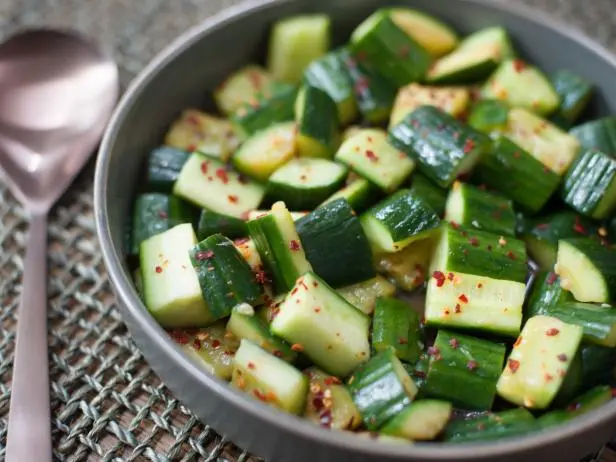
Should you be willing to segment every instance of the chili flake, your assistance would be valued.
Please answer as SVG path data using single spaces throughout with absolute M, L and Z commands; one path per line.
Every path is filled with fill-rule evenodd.
M 158 212 L 158 214 L 159 218 L 163 219 L 167 219 L 168 217 L 168 213 L 166 211 L 162 210 Z
M 513 348 L 515 348 L 520 345 L 523 339 L 522 335 L 521 337 L 520 335 L 516 340 L 514 344 L 513 343 Z
M 330 377 L 326 377 L 324 380 L 324 384 L 328 386 L 340 384 L 342 382 L 337 377 L 331 376 Z
M 460 304 L 456 304 L 454 310 L 455 313 L 459 313 L 461 312 L 461 308 Z
M 248 362 L 247 365 L 248 368 L 251 369 L 255 369 L 255 364 L 252 362 Z
M 507 364 L 511 372 L 512 373 L 516 373 L 520 365 L 520 362 L 516 360 L 512 359 L 508 359 Z
M 469 360 L 467 363 L 467 368 L 472 371 L 477 369 L 479 366 L 478 362 L 475 360 Z
M 440 355 L 440 351 L 438 347 L 434 346 L 432 346 L 428 348 L 427 351 L 430 356 L 436 356 Z
M 583 225 L 581 224 L 579 216 L 576 216 L 575 218 L 575 222 L 573 226 L 573 230 L 578 233 L 582 234 L 586 234 L 587 232 Z
M 513 260 L 516 260 L 516 255 L 511 251 L 510 251 L 506 253 L 507 257 Z
M 449 272 L 447 276 L 447 278 L 449 281 L 453 281 L 454 277 L 454 273 L 450 272 Z
M 237 178 L 239 183 L 243 184 L 247 184 L 249 181 L 249 180 L 246 176 L 242 174 L 238 174 L 238 176 Z
M 239 199 L 236 195 L 228 195 L 228 200 L 229 202 L 234 204 L 238 203 Z
M 468 299 L 466 295 L 465 294 L 461 294 L 458 298 L 459 301 L 463 303 L 468 303 Z
M 365 153 L 366 157 L 372 162 L 376 162 L 380 159 L 379 158 L 372 150 L 366 150 Z
M 552 285 L 557 279 L 557 275 L 554 272 L 550 272 L 546 281 L 548 285 Z
M 449 341 L 449 344 L 452 349 L 457 349 L 459 345 L 459 341 L 457 339 L 452 337 Z
M 526 63 L 523 61 L 519 59 L 517 59 L 513 61 L 513 66 L 515 71 L 519 73 L 523 71 L 526 67 Z
M 267 398 L 265 394 L 259 390 L 258 389 L 254 389 L 256 390 L 253 390 L 253 393 L 256 398 L 262 401 L 267 401 Z
M 551 328 L 546 330 L 546 335 L 549 336 L 555 336 L 559 334 L 559 329 L 555 328 Z
M 562 362 L 566 362 L 568 359 L 567 355 L 564 353 L 560 353 L 562 354 L 557 355 L 557 359 Z
M 198 261 L 208 260 L 214 256 L 214 251 L 210 250 L 205 251 L 201 250 L 195 253 L 195 259 Z
M 305 349 L 304 348 L 301 344 L 294 343 L 291 347 L 292 350 L 297 352 L 301 352 Z
M 225 184 L 227 184 L 229 181 L 227 173 L 225 169 L 223 168 L 218 168 L 216 171 L 216 176 Z
M 161 266 L 156 266 L 155 268 L 155 272 L 160 274 L 160 272 L 161 274 L 163 270 Z
M 434 271 L 433 273 L 433 277 L 436 281 L 436 283 L 437 287 L 441 287 L 444 285 L 445 281 L 445 274 L 440 271 Z
M 220 340 L 214 339 L 211 344 L 212 347 L 214 348 L 218 348 L 221 344 Z
M 477 247 L 479 246 L 479 240 L 477 238 L 473 237 L 469 239 L 469 242 L 472 246 Z
M 182 345 L 188 344 L 188 343 L 190 339 L 186 332 L 184 330 L 178 329 L 170 332 L 170 336 L 174 339 L 173 340 Z
M 279 358 L 280 358 L 284 355 L 283 354 L 280 350 L 274 350 L 273 353 L 273 355 Z
M 469 138 L 467 138 L 464 145 L 463 150 L 464 153 L 467 154 L 471 152 L 475 147 L 475 144 L 473 140 Z
M 208 162 L 207 160 L 202 162 L 200 167 L 201 171 L 203 174 L 207 174 L 208 170 L 208 168 L 209 160 Z
M 296 240 L 291 240 L 289 243 L 289 248 L 293 251 L 299 251 L 300 249 L 300 245 L 298 241 Z
M 399 337 L 398 342 L 399 344 L 404 345 L 408 344 L 408 339 L 400 338 Z
M 478 288 L 476 289 L 481 289 L 483 287 L 482 283 L 478 283 L 476 287 Z

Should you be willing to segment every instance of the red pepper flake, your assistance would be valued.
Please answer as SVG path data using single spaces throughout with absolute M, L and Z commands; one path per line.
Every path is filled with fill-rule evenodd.
M 263 286 L 269 282 L 269 278 L 268 278 L 266 273 L 263 269 L 259 269 L 255 271 L 256 282 Z
M 558 276 L 555 273 L 551 272 L 550 272 L 546 281 L 546 282 L 548 285 L 552 285 L 557 279 Z
M 314 310 L 315 313 L 319 313 L 321 310 L 321 308 L 319 307 L 315 307 Z
M 467 154 L 471 152 L 475 147 L 475 144 L 473 140 L 469 138 L 467 138 L 464 145 L 463 150 L 464 153 Z
M 512 373 L 516 373 L 520 365 L 520 362 L 516 360 L 512 359 L 508 359 L 507 364 L 509 368 Z
M 173 330 L 169 333 L 173 340 L 179 344 L 184 345 L 189 343 L 190 338 L 186 332 L 185 330 L 179 329 L 175 329 L 177 330 Z
M 299 289 L 296 287 L 291 291 L 291 295 L 295 295 Z
M 467 369 L 472 370 L 470 371 L 476 370 L 479 366 L 478 362 L 475 360 L 469 360 L 467 363 Z
M 202 345 L 201 346 L 201 341 L 197 338 L 196 337 L 193 341 L 193 348 L 198 350 L 200 349 Z
M 404 345 L 408 344 L 408 339 L 400 338 L 399 337 L 398 342 L 399 344 Z
M 319 285 L 317 281 L 313 281 L 312 286 L 316 288 Z
M 323 402 L 324 396 L 323 392 L 319 391 L 318 392 L 314 394 L 314 396 L 312 400 L 312 405 L 317 412 L 321 412 L 324 408 L 324 404 Z
M 302 174 L 300 177 L 300 180 L 305 181 L 307 180 L 307 176 Z
M 455 313 L 459 313 L 461 312 L 461 308 L 460 304 L 456 304 L 454 310 Z
M 369 82 L 367 78 L 365 77 L 361 77 L 356 81 L 355 86 L 355 91 L 360 94 L 365 92 L 369 87 Z
M 190 144 L 186 147 L 186 151 L 191 152 L 193 152 L 197 150 L 197 146 L 194 144 Z
M 575 218 L 575 222 L 573 226 L 573 230 L 578 233 L 582 234 L 586 234 L 587 232 L 583 225 L 581 224 L 579 216 L 576 216 Z
M 319 417 L 319 425 L 325 428 L 331 428 L 332 422 L 333 422 L 332 413 L 330 409 L 327 409 L 321 413 Z
M 256 389 L 254 390 L 253 391 L 253 395 L 258 399 L 265 402 L 267 399 L 266 395 L 264 393 L 257 389 Z
M 515 151 L 517 152 L 514 152 L 513 156 L 515 159 L 519 159 L 521 157 L 521 153 L 519 151 Z
M 515 71 L 518 73 L 522 72 L 526 67 L 526 63 L 523 61 L 519 59 L 517 59 L 513 61 L 513 66 Z
M 482 283 L 478 283 L 476 287 L 479 289 L 481 289 L 483 287 Z
M 299 281 L 299 285 L 300 285 L 306 290 L 308 290 L 308 287 L 303 280 L 303 279 Z
M 242 184 L 248 184 L 249 180 L 248 177 L 243 174 L 238 174 L 238 176 L 237 178 L 239 183 Z
M 437 287 L 441 287 L 444 285 L 445 281 L 445 274 L 440 271 L 434 271 L 433 273 L 433 277 L 436 281 L 436 283 Z
M 507 255 L 507 257 L 513 260 L 516 260 L 516 256 L 512 251 L 508 251 L 506 255 Z
M 453 281 L 455 275 L 453 274 L 455 273 L 449 272 L 447 276 L 447 278 L 449 281 Z
M 160 274 L 161 272 L 162 274 L 163 270 L 161 266 L 156 266 L 155 268 L 155 272 Z
M 552 381 L 554 378 L 554 376 L 547 373 L 545 373 L 544 376 L 545 381 L 548 382 Z
M 468 303 L 468 299 L 466 295 L 465 294 L 461 294 L 458 298 L 459 301 L 463 303 Z
M 546 335 L 549 336 L 555 336 L 559 334 L 559 329 L 555 328 L 551 328 L 546 330 Z
M 274 350 L 273 353 L 273 355 L 279 358 L 280 358 L 284 355 L 283 354 L 280 350 Z
M 291 240 L 289 243 L 289 248 L 293 251 L 299 251 L 300 249 L 300 245 L 298 241 L 296 240 Z
M 211 250 L 204 251 L 202 250 L 195 253 L 195 259 L 198 261 L 208 260 L 214 256 L 214 252 Z
M 159 218 L 163 219 L 167 219 L 168 217 L 168 213 L 166 211 L 162 210 L 158 212 L 158 214 Z
M 239 200 L 239 198 L 235 195 L 228 195 L 228 200 L 230 203 L 237 204 Z
M 450 315 L 450 311 L 449 309 L 445 309 L 444 312 L 445 315 Z
M 296 343 L 292 345 L 291 348 L 293 351 L 300 352 L 304 351 L 304 347 L 300 344 Z
M 477 247 L 479 246 L 479 240 L 477 238 L 473 237 L 469 239 L 469 242 L 472 246 Z
M 218 168 L 215 173 L 216 173 L 216 176 L 225 184 L 227 184 L 229 181 L 227 173 L 225 169 L 223 168 Z
M 370 136 L 368 136 L 367 139 L 368 142 L 371 143 L 373 142 L 373 138 Z
M 248 362 L 247 365 L 248 368 L 251 369 L 255 369 L 255 364 L 252 362 Z
M 449 341 L 449 344 L 452 349 L 457 349 L 459 346 L 459 342 L 456 338 L 452 337 Z
M 327 376 L 324 380 L 324 384 L 328 386 L 334 385 L 341 384 L 341 380 L 336 377 L 332 376 L 328 377 Z
M 460 225 L 456 222 L 455 221 L 451 221 L 450 224 L 453 229 L 458 229 Z
M 522 335 L 521 337 L 520 335 L 516 340 L 514 344 L 513 345 L 514 349 L 515 348 L 520 345 L 523 339 Z
M 440 351 L 438 347 L 434 346 L 432 346 L 427 349 L 427 353 L 431 356 L 438 356 L 440 355 Z
M 424 371 L 416 370 L 411 374 L 415 377 L 420 378 L 424 378 L 426 377 L 426 373 Z
M 372 150 L 366 150 L 365 153 L 366 157 L 372 162 L 376 162 L 380 159 L 379 158 Z
M 557 359 L 562 362 L 566 362 L 568 360 L 568 356 L 566 354 L 562 353 L 558 355 L 557 354 Z
M 214 341 L 213 339 L 211 346 L 214 348 L 218 348 L 221 344 L 221 342 L 219 340 L 215 339 Z
M 205 160 L 207 161 L 203 161 L 200 166 L 201 171 L 203 174 L 207 174 L 208 173 L 208 169 L 209 161 Z

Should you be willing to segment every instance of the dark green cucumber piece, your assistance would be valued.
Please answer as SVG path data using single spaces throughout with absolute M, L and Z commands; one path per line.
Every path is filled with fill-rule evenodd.
M 149 189 L 163 193 L 171 193 L 173 186 L 179 175 L 190 154 L 183 150 L 168 146 L 160 146 L 151 151 L 147 161 L 146 180 Z
M 539 315 L 549 315 L 551 309 L 556 306 L 564 302 L 573 301 L 573 296 L 561 287 L 559 277 L 554 273 L 550 271 L 539 271 L 535 276 L 530 294 L 528 299 L 524 317 L 528 318 Z
M 520 59 L 509 59 L 500 64 L 498 68 L 484 85 L 482 89 L 482 97 L 489 99 L 500 99 L 512 107 L 520 107 L 541 115 L 548 115 L 554 112 L 560 105 L 560 98 L 547 77 L 537 68 Z
M 307 419 L 324 428 L 333 429 L 344 429 L 353 430 L 360 426 L 362 419 L 350 393 L 339 378 L 330 375 L 314 367 L 311 367 L 303 372 L 310 380 L 310 390 L 304 415 Z
M 436 439 L 446 426 L 449 421 L 452 411 L 452 404 L 446 401 L 425 399 L 413 402 L 390 420 L 380 430 L 380 432 L 389 435 L 407 438 L 412 441 L 417 440 L 432 440 Z
M 555 173 L 545 168 L 541 162 L 536 159 L 529 153 L 504 136 L 498 135 L 493 144 L 493 148 L 482 157 L 473 174 L 473 178 L 477 183 L 485 185 L 507 196 L 524 209 L 533 212 L 539 211 L 548 201 L 557 188 L 560 182 L 560 177 Z
M 586 107 L 593 93 L 593 86 L 588 80 L 568 70 L 560 70 L 551 75 L 551 83 L 560 98 L 560 105 L 557 111 L 556 115 L 564 120 L 568 123 L 574 123 Z
M 217 320 L 229 316 L 234 306 L 244 303 L 255 306 L 262 302 L 263 291 L 249 265 L 239 252 L 234 246 L 232 241 L 220 234 L 211 236 L 200 242 L 190 250 L 190 260 L 197 274 L 202 291 L 203 298 L 207 302 L 212 320 Z
M 441 220 L 430 206 L 426 204 L 422 198 L 414 195 L 409 189 L 402 189 L 371 208 L 362 215 L 361 222 L 368 239 L 375 250 L 381 252 L 395 252 L 401 250 L 413 242 L 434 235 L 437 231 Z
M 571 129 L 569 133 L 577 138 L 584 149 L 592 149 L 601 151 L 613 156 L 616 154 L 616 116 L 610 116 L 598 119 L 577 126 Z
M 578 156 L 565 176 L 562 188 L 562 197 L 564 202 L 580 213 L 595 219 L 604 219 L 610 216 L 616 208 L 616 160 L 603 152 L 594 150 L 586 150 Z
M 488 134 L 493 134 L 501 133 L 506 129 L 510 107 L 505 102 L 495 99 L 483 99 L 476 102 L 473 106 L 471 110 L 467 121 L 470 126 L 483 133 Z
M 298 370 L 283 360 L 269 353 L 248 340 L 243 339 L 235 355 L 232 379 L 232 384 L 239 389 L 267 404 L 294 414 L 300 414 L 304 411 L 309 385 L 308 378 Z
M 385 192 L 389 193 L 395 191 L 404 182 L 414 169 L 414 161 L 404 154 L 400 152 L 388 143 L 386 131 L 373 129 L 360 129 L 340 146 L 335 156 L 335 160 L 344 163 L 353 171 L 365 178 Z
M 428 271 L 429 264 L 434 250 L 435 239 L 432 237 L 424 239 L 418 240 L 410 244 L 400 251 L 384 253 L 379 253 L 375 255 L 375 263 L 377 271 L 385 275 L 401 289 L 407 291 L 411 291 L 424 284 Z
M 269 325 L 260 317 L 255 312 L 253 306 L 246 304 L 239 304 L 233 308 L 226 329 L 239 339 L 246 339 L 277 357 L 291 363 L 295 361 L 297 354 L 286 342 L 272 335 L 269 329 Z
M 389 140 L 392 145 L 405 153 L 417 162 L 418 169 L 438 185 L 445 188 L 450 186 L 459 175 L 469 172 L 482 155 L 490 149 L 491 142 L 487 136 L 465 125 L 448 114 L 432 106 L 424 106 L 415 110 L 396 126 L 389 129 Z
M 466 419 L 453 420 L 445 429 L 445 441 L 452 443 L 462 443 L 493 440 L 535 432 L 540 428 L 538 423 L 530 412 L 522 408 L 517 408 L 495 413 L 491 413 Z
M 557 318 L 566 323 L 582 327 L 584 332 L 583 341 L 601 346 L 616 347 L 616 309 L 608 305 L 597 305 L 573 301 L 567 301 L 550 307 L 546 314 Z
M 368 315 L 372 314 L 375 308 L 376 300 L 380 297 L 390 297 L 394 295 L 396 291 L 396 286 L 391 283 L 382 276 L 378 275 L 374 278 L 348 286 L 340 288 L 337 291 L 344 299 L 359 310 Z
M 316 158 L 304 158 L 293 159 L 275 171 L 268 180 L 267 193 L 270 198 L 284 201 L 287 206 L 291 210 L 301 211 L 315 208 L 343 185 L 348 172 L 346 167 L 342 165 L 329 160 Z
M 556 273 L 560 276 L 561 286 L 572 293 L 576 300 L 584 302 L 601 303 L 606 303 L 613 299 L 616 293 L 616 249 L 607 246 L 595 240 L 587 238 L 562 239 L 558 244 L 557 259 L 554 269 Z
M 558 392 L 552 402 L 552 407 L 560 407 L 565 406 L 581 392 L 583 388 L 583 372 L 582 359 L 579 353 L 580 348 L 578 348 L 578 352 L 571 358 L 571 362 Z
M 437 186 L 425 176 L 420 173 L 415 173 L 412 177 L 410 191 L 416 196 L 421 197 L 440 217 L 444 216 L 447 197 L 447 191 Z
M 377 187 L 364 178 L 359 177 L 353 180 L 341 189 L 328 198 L 322 205 L 340 199 L 345 199 L 356 213 L 360 213 L 364 211 L 378 199 L 380 195 Z
M 299 91 L 295 105 L 295 110 L 297 125 L 297 147 L 299 155 L 306 157 L 320 157 L 331 158 L 339 143 L 339 123 L 336 104 L 326 91 L 306 83 Z
M 370 245 L 359 220 L 348 203 L 343 199 L 339 199 L 321 206 L 296 222 L 296 228 L 308 260 L 314 271 L 330 285 L 335 288 L 360 282 L 372 278 L 376 275 L 372 260 L 372 253 Z
M 565 323 L 554 317 L 539 315 L 528 319 L 512 349 L 497 385 L 497 389 L 499 396 L 514 404 L 533 409 L 544 409 L 551 404 L 561 388 L 574 359 L 582 338 L 582 327 Z
M 561 211 L 542 216 L 527 221 L 524 226 L 520 237 L 526 242 L 528 251 L 534 262 L 537 263 L 540 269 L 548 271 L 553 269 L 556 259 L 558 244 L 558 240 L 588 236 L 598 236 L 599 228 L 596 223 L 587 218 L 570 211 Z
M 202 240 L 212 235 L 219 233 L 231 239 L 247 236 L 248 232 L 245 221 L 235 217 L 222 214 L 205 209 L 201 210 L 197 227 L 197 235 L 199 240 Z
M 348 388 L 367 428 L 372 431 L 377 430 L 411 403 L 417 393 L 417 388 L 392 349 L 386 349 L 358 368 L 347 381 Z
M 258 98 L 263 94 L 269 91 L 274 81 L 271 75 L 259 65 L 250 64 L 241 68 L 228 76 L 222 84 L 215 90 L 213 95 L 217 106 L 223 114 L 229 116 L 242 106 Z
M 397 87 L 423 79 L 428 69 L 431 59 L 429 53 L 413 39 L 400 29 L 390 17 L 386 10 L 378 10 L 359 25 L 352 34 L 350 48 L 353 53 L 369 66 L 385 77 Z
M 461 408 L 482 410 L 491 408 L 496 392 L 496 386 L 503 364 L 505 353 L 505 345 L 465 335 L 439 330 L 434 345 L 429 349 L 430 357 L 430 363 L 425 385 L 421 390 L 424 396 L 442 399 L 450 401 L 456 406 Z
M 385 122 L 389 117 L 396 95 L 397 87 L 380 74 L 362 64 L 358 57 L 347 52 L 346 51 L 343 58 L 348 70 L 353 86 L 356 101 L 360 112 L 365 120 L 374 124 Z
M 174 227 L 164 232 L 151 237 L 141 243 L 139 255 L 143 287 L 143 297 L 144 303 L 148 310 L 161 326 L 170 328 L 179 327 L 202 327 L 212 323 L 212 318 L 207 305 L 203 299 L 198 277 L 192 267 L 188 252 L 198 242 L 191 224 L 185 223 Z
M 256 100 L 241 106 L 229 117 L 237 133 L 244 138 L 246 138 L 277 123 L 294 120 L 294 106 L 297 94 L 297 88 L 292 85 L 280 83 L 274 83 L 268 91 L 264 93 Z
M 294 286 L 297 278 L 312 268 L 306 257 L 300 238 L 296 230 L 294 221 L 283 203 L 279 202 L 273 205 L 271 212 L 263 216 L 247 222 L 247 226 L 251 237 L 262 260 L 266 272 L 270 274 L 272 278 L 278 293 L 287 292 Z
M 193 207 L 179 198 L 165 194 L 155 193 L 148 193 L 137 196 L 134 205 L 132 226 L 131 247 L 131 252 L 134 256 L 138 254 L 141 242 L 153 236 L 182 223 L 192 223 L 195 216 L 195 211 Z
M 358 116 L 358 109 L 353 90 L 353 84 L 344 60 L 346 53 L 345 49 L 339 49 L 328 53 L 322 57 L 314 61 L 309 65 L 304 74 L 304 80 L 309 84 L 325 91 L 336 104 L 339 120 L 342 125 L 346 125 L 352 122 Z
M 394 298 L 378 298 L 376 304 L 373 316 L 372 333 L 372 348 L 377 352 L 381 352 L 392 347 L 397 357 L 403 361 L 414 363 L 419 359 L 420 350 L 423 345 L 421 338 L 419 313 L 404 302 Z
M 616 380 L 616 349 L 603 347 L 594 345 L 584 345 L 581 349 L 583 384 L 584 388 L 588 389 L 594 386 L 602 384 L 614 384 Z
M 275 78 L 286 82 L 299 83 L 307 66 L 315 60 L 323 56 L 328 50 L 330 45 L 331 21 L 326 14 L 305 14 L 288 17 L 277 21 L 273 26 L 269 41 L 268 60 L 268 68 Z
M 239 346 L 239 340 L 233 336 L 228 335 L 223 320 L 204 328 L 192 329 L 175 329 L 168 332 L 170 336 L 187 354 L 208 371 L 218 377 L 225 380 L 230 380 L 232 375 L 234 355 Z
M 514 51 L 506 30 L 502 27 L 490 27 L 476 32 L 465 38 L 454 51 L 436 61 L 430 68 L 426 76 L 427 81 L 442 84 L 457 84 L 477 82 L 486 78 L 498 65 L 501 61 L 514 55 Z
M 412 365 L 404 363 L 405 368 L 411 377 L 418 388 L 418 393 L 417 398 L 423 398 L 423 389 L 425 385 L 429 369 L 430 361 L 430 355 L 424 351 L 419 355 L 419 359 Z
M 453 50 L 458 45 L 458 35 L 452 28 L 438 19 L 424 12 L 409 8 L 401 7 L 395 7 L 387 10 L 389 15 L 396 25 L 419 44 L 429 52 L 431 56 L 438 57 Z
M 515 236 L 515 230 L 516 218 L 511 201 L 499 195 L 487 192 L 469 184 L 456 182 L 450 192 L 446 203 L 445 220 L 469 228 L 473 228 L 505 236 Z
M 604 385 L 600 385 L 589 390 L 569 403 L 565 410 L 557 410 L 546 413 L 538 419 L 538 422 L 545 428 L 555 425 L 559 425 L 568 421 L 580 415 L 602 406 L 612 400 L 612 390 L 610 386 Z
M 271 329 L 274 334 L 283 338 L 293 345 L 294 350 L 301 351 L 318 366 L 327 372 L 340 377 L 345 377 L 370 357 L 369 336 L 370 319 L 364 314 L 350 304 L 313 272 L 309 272 L 298 279 L 295 286 L 285 299 L 271 324 Z

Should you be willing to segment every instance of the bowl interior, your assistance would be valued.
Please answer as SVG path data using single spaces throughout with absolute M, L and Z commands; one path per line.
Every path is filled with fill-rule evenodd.
M 509 30 L 521 55 L 548 72 L 561 68 L 570 69 L 596 83 L 597 93 L 589 111 L 594 117 L 616 112 L 616 92 L 611 91 L 616 75 L 616 63 L 606 52 L 590 42 L 535 14 L 513 13 L 505 6 L 495 6 L 488 0 L 437 1 L 433 0 L 392 1 L 372 0 L 313 0 L 277 1 L 273 0 L 250 8 L 245 8 L 221 21 L 214 21 L 190 31 L 160 56 L 130 88 L 114 118 L 103 143 L 97 168 L 96 201 L 97 223 L 107 266 L 121 302 L 137 321 L 152 322 L 132 287 L 129 268 L 123 258 L 126 226 L 146 158 L 150 150 L 160 144 L 168 126 L 187 106 L 214 110 L 209 94 L 228 75 L 242 65 L 256 61 L 263 61 L 269 27 L 276 20 L 289 15 L 310 12 L 328 13 L 334 21 L 335 42 L 343 43 L 357 24 L 374 10 L 387 4 L 412 6 L 433 14 L 451 24 L 462 33 L 493 25 L 503 25 Z M 164 341 L 161 330 L 152 332 Z M 611 404 L 612 413 L 616 414 L 615 402 Z M 498 443 L 503 451 L 508 443 Z

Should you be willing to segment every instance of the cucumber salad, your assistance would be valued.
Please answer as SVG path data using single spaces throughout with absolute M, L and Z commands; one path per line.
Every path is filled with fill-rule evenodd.
M 330 429 L 349 430 L 378 439 L 404 442 L 422 440 L 469 442 L 532 433 L 569 420 L 612 400 L 616 353 L 616 248 L 609 243 L 616 229 L 616 117 L 589 118 L 586 109 L 594 88 L 584 77 L 563 69 L 547 74 L 518 55 L 506 29 L 496 25 L 463 37 L 437 19 L 410 8 L 377 10 L 354 30 L 344 46 L 332 47 L 330 18 L 317 14 L 285 18 L 272 25 L 266 65 L 251 63 L 233 73 L 212 93 L 218 113 L 187 108 L 169 128 L 162 145 L 149 154 L 142 188 L 134 205 L 128 252 L 135 267 L 135 283 L 148 311 L 183 349 L 213 374 L 257 400 Z

